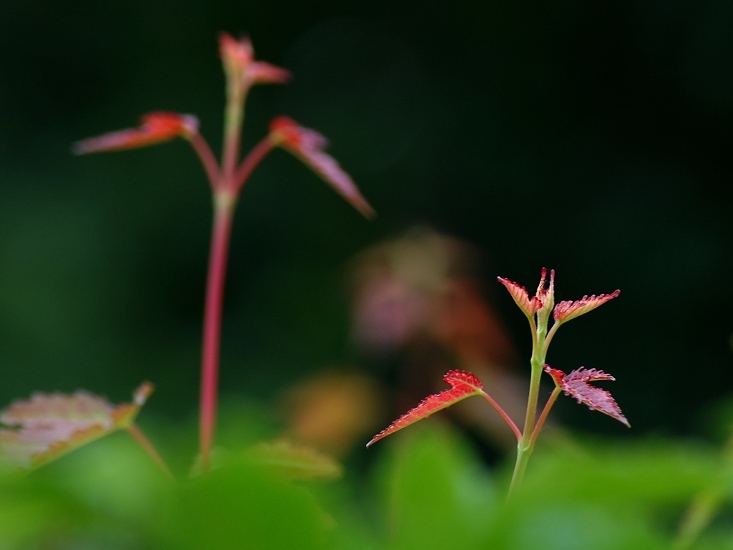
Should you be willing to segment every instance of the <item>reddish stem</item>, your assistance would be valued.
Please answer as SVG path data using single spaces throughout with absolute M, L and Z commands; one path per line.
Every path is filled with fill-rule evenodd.
M 561 388 L 557 385 L 553 391 L 543 409 L 532 432 L 530 439 L 530 446 L 533 447 L 545 422 L 554 403 L 561 392 Z
M 262 160 L 265 156 L 271 152 L 274 147 L 272 141 L 269 136 L 266 136 L 249 152 L 237 169 L 232 181 L 233 192 L 236 196 L 240 192 L 244 184 L 248 179 L 254 169 Z
M 171 480 L 175 481 L 174 477 L 167 465 L 155 448 L 150 442 L 139 427 L 134 424 L 130 424 L 127 428 L 127 430 L 132 436 L 143 448 L 151 457 L 161 469 Z
M 201 392 L 200 401 L 200 447 L 202 471 L 206 472 L 209 468 L 211 447 L 214 439 L 218 391 L 218 376 L 221 333 L 222 311 L 227 260 L 233 215 L 236 198 L 226 191 L 218 191 L 215 195 L 215 209 L 209 261 L 203 332 Z
M 212 190 L 216 190 L 221 178 L 219 167 L 215 157 L 211 149 L 208 144 L 198 132 L 188 136 L 189 141 L 197 154 L 203 165 L 210 183 Z
M 522 433 L 516 425 L 511 418 L 504 410 L 490 395 L 483 391 L 481 391 L 480 394 L 500 415 L 512 430 L 516 437 L 519 442 L 522 438 Z

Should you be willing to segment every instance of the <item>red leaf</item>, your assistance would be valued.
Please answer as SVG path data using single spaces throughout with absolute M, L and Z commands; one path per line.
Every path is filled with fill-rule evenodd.
M 521 286 L 517 283 L 498 276 L 497 280 L 505 286 L 518 306 L 530 319 L 542 305 L 541 301 L 535 296 L 530 299 L 526 288 Z
M 593 410 L 597 410 L 614 418 L 629 427 L 630 425 L 617 404 L 609 392 L 600 388 L 590 385 L 589 382 L 603 380 L 615 381 L 614 377 L 600 370 L 580 368 L 567 374 L 558 369 L 554 369 L 545 364 L 544 370 L 552 376 L 558 386 L 564 391 L 565 395 L 574 397 L 579 403 L 583 403 Z
M 444 381 L 450 385 L 451 389 L 427 397 L 414 408 L 407 412 L 385 429 L 371 439 L 366 446 L 370 446 L 379 440 L 395 432 L 429 416 L 438 411 L 448 407 L 466 398 L 482 393 L 482 385 L 479 379 L 472 373 L 458 370 L 453 370 L 444 375 Z
M 513 281 L 500 277 L 496 279 L 505 286 L 518 306 L 530 320 L 541 309 L 546 312 L 548 309 L 553 307 L 554 301 L 554 270 L 550 271 L 549 285 L 546 288 L 547 269 L 542 267 L 541 274 L 541 278 L 535 296 L 530 298 L 526 289 Z
M 154 388 L 151 383 L 144 383 L 135 391 L 133 403 L 115 406 L 102 398 L 80 390 L 73 394 L 35 394 L 28 400 L 14 402 L 0 413 L 0 422 L 9 427 L 0 430 L 0 464 L 18 468 L 32 468 L 40 466 L 103 436 L 130 425 Z
M 563 301 L 558 303 L 555 307 L 553 312 L 554 318 L 557 322 L 565 322 L 584 314 L 600 306 L 621 294 L 619 289 L 609 294 L 594 295 L 590 296 L 585 296 L 581 299 L 576 301 Z
M 326 138 L 313 130 L 299 126 L 296 122 L 285 116 L 274 118 L 270 125 L 270 137 L 274 145 L 283 147 L 301 160 L 329 184 L 346 200 L 367 218 L 373 217 L 375 213 L 373 209 L 362 195 L 351 178 L 339 165 L 337 161 L 323 151 L 328 144 Z
M 267 63 L 254 60 L 254 51 L 250 39 L 246 36 L 237 40 L 227 33 L 220 33 L 220 54 L 226 72 L 241 84 L 245 89 L 255 84 L 276 84 L 283 83 L 290 79 L 290 73 L 286 70 Z
M 178 137 L 185 137 L 198 132 L 198 121 L 194 116 L 165 112 L 155 112 L 141 116 L 141 124 L 139 128 L 133 128 L 109 133 L 77 142 L 72 149 L 77 154 L 83 154 L 96 152 L 111 151 L 142 147 L 168 141 Z

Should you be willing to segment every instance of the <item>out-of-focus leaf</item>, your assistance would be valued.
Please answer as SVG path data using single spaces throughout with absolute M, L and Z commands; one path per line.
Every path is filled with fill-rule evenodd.
M 371 439 L 367 444 L 367 448 L 377 441 L 395 432 L 429 416 L 438 411 L 448 407 L 466 398 L 483 393 L 482 384 L 476 376 L 469 372 L 458 370 L 453 370 L 444 375 L 444 381 L 450 385 L 451 389 L 427 397 L 415 407 L 403 415 L 389 426 Z
M 290 479 L 335 479 L 340 477 L 342 473 L 342 466 L 332 458 L 309 447 L 303 446 L 297 446 L 287 441 L 282 440 L 275 442 L 260 443 L 248 451 L 247 455 L 254 459 L 255 463 L 271 470 L 279 477 Z
M 161 513 L 161 519 L 158 525 L 167 541 L 158 547 L 182 550 L 221 550 L 244 549 L 251 550 L 294 549 L 300 550 L 323 549 L 326 533 L 332 523 L 318 506 L 312 494 L 303 487 L 277 479 L 261 466 L 247 458 L 232 462 L 175 486 L 175 498 Z
M 127 129 L 108 133 L 76 142 L 73 147 L 73 152 L 80 155 L 90 153 L 122 150 L 148 146 L 167 141 L 180 137 L 187 137 L 198 132 L 198 121 L 195 116 L 166 112 L 154 112 L 141 116 L 141 127 Z
M 490 540 L 494 548 L 562 550 L 666 550 L 673 547 L 679 512 L 701 488 L 714 484 L 729 486 L 730 478 L 712 451 L 691 443 L 675 444 L 657 441 L 613 442 L 592 444 L 576 438 L 572 443 L 557 441 L 534 455 L 523 484 L 495 516 L 489 519 L 492 523 Z
M 384 499 L 382 509 L 386 515 L 386 539 L 380 547 L 392 550 L 427 549 L 461 549 L 496 548 L 486 537 L 490 520 L 503 499 L 495 487 L 488 471 L 481 464 L 469 445 L 454 432 L 440 427 L 417 427 L 386 450 L 376 472 L 381 475 L 377 480 Z
M 28 400 L 16 401 L 0 413 L 0 421 L 7 427 L 0 430 L 0 464 L 10 468 L 30 469 L 39 467 L 75 449 L 117 430 L 126 428 L 131 424 L 153 390 L 152 384 L 145 382 L 135 391 L 133 402 L 115 406 L 102 398 L 83 391 L 72 394 L 35 394 Z
M 347 173 L 343 170 L 335 159 L 323 151 L 328 143 L 325 137 L 313 130 L 299 126 L 296 122 L 285 116 L 274 118 L 270 125 L 270 138 L 273 144 L 284 148 L 300 159 L 333 188 L 339 194 L 367 218 L 374 217 L 375 211 L 362 195 L 355 183 Z

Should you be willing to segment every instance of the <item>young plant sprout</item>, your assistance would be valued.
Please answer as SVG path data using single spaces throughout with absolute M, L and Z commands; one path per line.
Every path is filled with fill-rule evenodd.
M 209 468 L 216 420 L 221 323 L 225 276 L 232 222 L 238 198 L 253 169 L 276 147 L 282 148 L 300 159 L 366 217 L 371 218 L 375 213 L 355 184 L 334 159 L 324 152 L 328 141 L 317 132 L 300 126 L 290 118 L 281 116 L 272 120 L 268 134 L 241 161 L 239 155 L 245 102 L 250 88 L 257 84 L 283 84 L 291 77 L 287 70 L 254 59 L 253 47 L 247 36 L 238 40 L 223 32 L 219 39 L 220 53 L 226 78 L 226 103 L 224 121 L 224 142 L 221 163 L 217 161 L 211 149 L 198 130 L 198 120 L 193 116 L 157 111 L 143 116 L 139 128 L 122 130 L 75 143 L 74 151 L 79 154 L 127 149 L 151 145 L 182 137 L 190 143 L 201 160 L 212 190 L 214 212 L 204 315 L 200 407 L 200 454 L 202 472 Z
M 513 492 L 521 481 L 538 436 L 557 397 L 562 392 L 593 409 L 608 415 L 628 426 L 628 422 L 609 392 L 589 384 L 594 381 L 615 380 L 612 376 L 600 370 L 580 368 L 566 374 L 562 371 L 551 367 L 545 363 L 549 344 L 561 325 L 602 305 L 620 294 L 619 290 L 606 294 L 587 296 L 575 301 L 554 302 L 554 271 L 550 271 L 547 282 L 547 270 L 543 268 L 538 289 L 531 298 L 525 288 L 505 278 L 497 278 L 507 289 L 517 305 L 528 319 L 532 335 L 531 375 L 526 413 L 523 429 L 519 429 L 517 425 L 495 400 L 483 388 L 479 379 L 472 373 L 454 369 L 444 376 L 444 381 L 450 385 L 451 389 L 429 396 L 374 437 L 367 443 L 367 447 L 395 432 L 469 397 L 481 396 L 501 415 L 517 438 L 517 457 L 509 491 Z M 541 413 L 537 416 L 540 380 L 543 371 L 548 373 L 556 384 Z M 553 319 L 553 325 L 547 329 L 551 315 Z

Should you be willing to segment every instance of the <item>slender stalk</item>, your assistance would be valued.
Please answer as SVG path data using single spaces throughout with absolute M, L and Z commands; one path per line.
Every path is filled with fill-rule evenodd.
M 174 477 L 167 465 L 150 441 L 147 438 L 139 427 L 133 423 L 127 426 L 127 430 L 132 436 L 143 448 L 151 457 L 155 463 L 159 466 L 166 476 L 172 480 L 175 481 Z
M 530 444 L 533 448 L 549 413 L 557 398 L 562 391 L 560 387 L 556 386 L 545 405 L 532 432 L 530 439 Z
M 522 480 L 528 463 L 533 450 L 535 441 L 532 437 L 534 432 L 541 377 L 546 355 L 545 339 L 547 335 L 547 317 L 543 315 L 537 315 L 537 323 L 530 319 L 531 326 L 535 328 L 531 361 L 531 375 L 525 420 L 520 441 L 517 448 L 517 456 L 508 494 L 510 498 Z
M 196 133 L 188 137 L 188 139 L 198 156 L 205 170 L 211 186 L 214 191 L 221 178 L 219 167 L 215 157 L 210 147 L 200 134 Z
M 485 392 L 481 391 L 480 394 L 500 415 L 510 427 L 515 435 L 519 443 L 522 437 L 522 433 L 516 425 L 508 414 L 504 410 L 490 395 Z
M 527 410 L 521 439 L 518 443 L 517 452 L 517 456 L 508 494 L 510 497 L 522 481 L 528 462 L 533 450 L 533 441 L 531 437 L 535 421 L 540 382 L 542 370 L 542 363 L 533 356 Z
M 544 339 L 543 350 L 542 352 L 544 356 L 546 356 L 549 345 L 554 336 L 558 329 L 561 323 L 555 322 L 547 334 L 546 338 Z
M 225 181 L 231 184 L 235 169 L 238 157 L 240 145 L 240 139 L 244 115 L 244 104 L 246 93 L 242 82 L 235 79 L 228 84 L 229 88 L 226 108 L 225 113 L 224 146 L 222 157 L 222 174 Z
M 227 191 L 219 191 L 214 196 L 214 217 L 209 262 L 204 317 L 202 357 L 202 370 L 200 404 L 200 448 L 202 472 L 206 472 L 210 464 L 210 455 L 215 433 L 216 414 L 218 395 L 218 377 L 221 335 L 222 310 L 228 253 L 234 209 L 236 198 Z
M 695 497 L 682 518 L 674 548 L 683 549 L 692 547 L 704 530 L 714 518 L 724 501 L 724 488 L 719 484 L 704 490 Z M 733 469 L 733 435 L 727 441 L 723 456 L 727 474 Z
M 678 549 L 686 549 L 691 547 L 699 537 L 703 530 L 709 525 L 720 506 L 723 501 L 723 491 L 716 487 L 697 495 L 686 512 L 681 523 L 677 538 L 674 547 Z
M 268 135 L 259 142 L 248 154 L 237 169 L 236 173 L 231 182 L 233 193 L 238 194 L 256 166 L 261 162 L 264 157 L 272 151 L 273 147 L 272 141 Z

